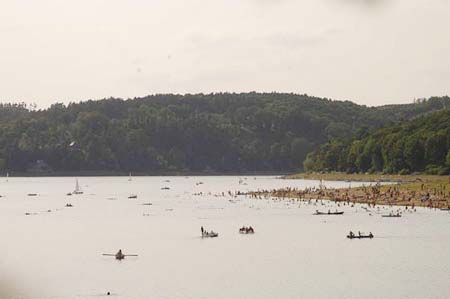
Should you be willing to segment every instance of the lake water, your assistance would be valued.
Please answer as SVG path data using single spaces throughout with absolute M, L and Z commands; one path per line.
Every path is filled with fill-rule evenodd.
M 234 198 L 214 196 L 220 192 L 266 188 L 319 186 L 319 181 L 283 180 L 272 177 L 249 177 L 217 176 L 213 177 L 134 177 L 131 182 L 125 177 L 83 177 L 78 180 L 85 194 L 69 196 L 65 195 L 74 189 L 76 178 L 11 178 L 0 182 L 0 232 L 1 239 L 0 278 L 0 298 L 87 298 L 108 297 L 133 299 L 156 298 L 352 298 L 450 298 L 450 213 L 419 208 L 416 213 L 404 213 L 403 218 L 382 218 L 380 214 L 391 210 L 385 207 L 379 212 L 374 210 L 371 217 L 360 205 L 338 207 L 346 213 L 341 216 L 315 216 L 311 214 L 317 209 L 325 211 L 338 208 L 333 204 L 292 203 L 276 200 L 258 200 L 241 197 Z M 350 240 L 345 237 L 349 230 L 374 233 L 375 239 Z M 119 249 L 140 256 L 118 261 L 101 253 L 114 253 Z M 201 239 L 200 226 L 219 232 L 219 238 Z M 252 225 L 257 232 L 253 235 L 240 235 L 237 230 L 244 225 Z M 326 186 L 347 187 L 347 182 L 326 182 Z M 127 199 L 130 194 L 136 194 L 138 199 Z M 74 207 L 66 208 L 65 203 L 72 203 Z M 33 198 L 28 193 L 38 193 Z M 240 177 L 246 184 L 239 184 Z M 167 186 L 171 190 L 160 190 Z

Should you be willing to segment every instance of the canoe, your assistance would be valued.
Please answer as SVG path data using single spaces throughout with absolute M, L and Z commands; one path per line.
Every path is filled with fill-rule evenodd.
M 389 214 L 385 215 L 382 215 L 382 217 L 402 217 L 402 215 L 400 214 Z
M 342 215 L 344 214 L 343 210 L 342 212 L 328 212 L 330 213 L 318 212 L 317 212 L 312 215 Z
M 353 236 L 347 235 L 347 238 L 352 239 L 360 239 L 369 238 L 371 239 L 375 236 L 371 235 L 355 235 Z

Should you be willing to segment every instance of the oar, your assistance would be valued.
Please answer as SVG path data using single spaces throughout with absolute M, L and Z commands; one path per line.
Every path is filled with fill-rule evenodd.
M 133 256 L 137 257 L 139 255 L 135 254 L 125 254 L 122 256 Z M 104 256 L 116 256 L 116 254 L 101 254 Z

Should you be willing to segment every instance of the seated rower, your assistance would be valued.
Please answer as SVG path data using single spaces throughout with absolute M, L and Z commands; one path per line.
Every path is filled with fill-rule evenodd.
M 119 260 L 124 258 L 125 257 L 124 254 L 123 254 L 121 249 L 120 248 L 118 252 L 117 252 L 115 256 L 117 260 L 118 259 Z

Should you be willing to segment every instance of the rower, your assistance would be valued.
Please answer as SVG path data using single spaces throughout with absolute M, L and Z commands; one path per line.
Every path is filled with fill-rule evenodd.
M 125 257 L 124 254 L 123 254 L 121 249 L 119 249 L 119 250 L 116 254 L 116 256 L 115 254 L 116 259 L 120 260 L 124 258 Z

